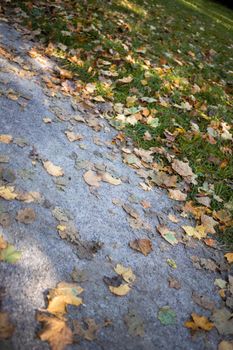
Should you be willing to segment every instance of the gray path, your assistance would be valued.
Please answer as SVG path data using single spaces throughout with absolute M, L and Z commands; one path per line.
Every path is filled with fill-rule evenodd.
M 0 112 L 1 134 L 10 134 L 15 138 L 24 138 L 28 144 L 23 148 L 15 144 L 0 144 L 0 153 L 10 157 L 9 163 L 0 165 L 14 170 L 16 174 L 15 187 L 27 191 L 39 191 L 47 201 L 27 204 L 19 201 L 1 201 L 1 208 L 12 215 L 12 223 L 9 228 L 3 229 L 4 237 L 22 251 L 22 257 L 16 265 L 1 263 L 1 283 L 6 291 L 2 307 L 8 312 L 16 326 L 16 330 L 11 340 L 4 343 L 6 349 L 28 350 L 37 349 L 48 349 L 48 344 L 39 340 L 34 336 L 39 324 L 35 320 L 35 310 L 45 307 L 45 292 L 56 285 L 59 281 L 71 281 L 70 275 L 74 267 L 85 269 L 89 280 L 81 284 L 85 290 L 83 294 L 85 305 L 78 308 L 73 307 L 69 309 L 74 318 L 92 317 L 99 323 L 107 319 L 112 319 L 112 326 L 101 329 L 96 341 L 72 345 L 70 349 L 175 349 L 216 349 L 220 338 L 216 330 L 192 338 L 189 331 L 182 326 L 192 312 L 210 316 L 209 312 L 199 307 L 192 299 L 192 291 L 207 296 L 220 306 L 220 299 L 213 283 L 218 274 L 204 270 L 195 269 L 190 259 L 192 255 L 220 258 L 217 251 L 208 250 L 200 243 L 191 248 L 182 244 L 172 247 L 160 237 L 155 228 L 158 223 L 158 217 L 166 218 L 169 213 L 174 213 L 177 203 L 169 200 L 164 190 L 156 188 L 148 192 L 143 191 L 138 184 L 142 181 L 133 170 L 122 162 L 120 151 L 110 143 L 116 132 L 101 118 L 102 128 L 98 133 L 83 123 L 76 123 L 72 130 L 83 135 L 83 141 L 70 143 L 63 132 L 72 126 L 69 121 L 60 122 L 52 111 L 57 106 L 63 111 L 66 117 L 79 114 L 86 118 L 90 113 L 78 106 L 76 111 L 72 108 L 70 98 L 66 97 L 55 98 L 47 96 L 47 91 L 41 84 L 40 79 L 45 68 L 26 54 L 32 43 L 4 22 L 0 22 L 0 45 L 12 50 L 15 56 L 23 58 L 24 62 L 36 72 L 35 77 L 20 76 L 21 65 L 0 56 Z M 81 259 L 77 256 L 75 246 L 59 237 L 56 228 L 58 223 L 52 214 L 52 209 L 57 206 L 69 212 L 83 241 L 95 240 L 104 244 L 91 260 Z M 105 165 L 110 173 L 117 174 L 125 181 L 120 185 L 115 186 L 102 182 L 97 195 L 91 192 L 82 175 L 86 170 L 75 168 L 75 156 L 79 160 L 87 160 L 93 163 Z M 103 275 L 114 276 L 113 268 L 117 262 L 132 268 L 137 277 L 131 292 L 122 298 L 114 296 L 103 282 Z M 64 169 L 66 185 L 63 191 L 59 190 L 51 177 L 38 161 L 33 167 L 29 155 L 33 145 L 42 159 L 47 159 Z M 111 203 L 113 199 L 117 199 L 134 207 L 140 214 L 144 221 L 151 224 L 153 231 L 133 230 L 127 221 L 128 215 L 122 208 Z M 145 337 L 130 336 L 123 317 L 133 308 L 144 322 Z M 145 257 L 129 248 L 128 243 L 131 239 L 149 236 L 153 242 L 154 250 L 149 256 Z M 177 323 L 172 326 L 163 326 L 157 318 L 158 308 L 168 305 L 177 312 Z M 35 210 L 37 217 L 36 221 L 29 225 L 20 224 L 15 219 L 18 210 L 29 206 Z M 130 195 L 150 201 L 153 207 L 144 211 L 141 205 L 129 202 Z M 177 290 L 168 287 L 168 276 L 176 277 L 181 283 L 181 289 Z M 22 95 L 18 101 L 11 100 L 4 94 L 10 88 Z M 169 258 L 174 259 L 178 269 L 173 269 L 165 262 Z M 42 119 L 47 116 L 53 120 L 52 124 L 45 124 Z M 93 141 L 94 136 L 102 140 L 102 145 L 96 145 Z M 178 224 L 170 224 L 171 228 L 180 231 Z M 21 107 L 27 101 L 27 107 Z M 109 142 L 109 148 L 103 143 Z

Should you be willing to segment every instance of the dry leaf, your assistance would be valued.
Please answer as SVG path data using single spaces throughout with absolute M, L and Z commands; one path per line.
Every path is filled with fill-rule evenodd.
M 118 287 L 109 286 L 109 290 L 114 294 L 118 296 L 124 296 L 129 293 L 129 291 L 132 289 L 127 285 L 129 284 L 123 284 Z
M 5 134 L 1 134 L 0 137 L 0 143 L 3 143 L 8 144 L 12 142 L 13 141 L 13 137 L 11 135 Z
M 233 252 L 231 253 L 226 253 L 224 256 L 227 260 L 229 264 L 233 263 Z
M 151 240 L 145 238 L 143 239 L 136 239 L 128 243 L 131 248 L 140 252 L 145 256 L 147 256 L 153 249 L 152 243 Z
M 78 295 L 82 293 L 83 289 L 76 284 L 72 283 L 61 282 L 57 284 L 56 288 L 50 290 L 47 299 L 48 297 L 48 306 L 46 311 L 47 311 L 55 315 L 63 315 L 66 311 L 66 305 L 69 304 L 73 305 L 78 306 L 82 304 L 82 300 Z
M 181 288 L 181 283 L 176 279 L 170 276 L 168 277 L 169 287 L 169 288 L 173 288 L 178 290 L 179 289 Z
M 78 134 L 73 133 L 75 132 L 69 131 L 65 131 L 65 133 L 67 137 L 70 142 L 79 141 L 83 140 L 83 136 Z
M 17 220 L 22 223 L 27 224 L 29 224 L 35 221 L 36 217 L 35 211 L 31 208 L 26 208 L 22 210 L 19 210 L 17 214 L 16 219 Z
M 176 234 L 176 233 L 172 231 L 167 227 L 164 225 L 161 225 L 157 226 L 157 228 L 158 231 L 165 240 L 171 244 L 174 245 L 178 243 L 178 241 L 175 236 Z
M 218 222 L 216 221 L 211 217 L 207 215 L 203 214 L 202 216 L 201 214 L 201 223 L 205 228 L 206 233 L 208 233 L 212 234 L 216 233 L 215 229 L 214 228 L 217 224 L 218 226 Z
M 209 321 L 207 317 L 198 315 L 199 314 L 193 313 L 191 314 L 192 320 L 190 321 L 186 321 L 184 324 L 184 325 L 186 328 L 190 328 L 193 331 L 202 330 L 206 331 L 210 331 L 214 326 L 214 324 Z
M 59 166 L 54 165 L 51 161 L 46 161 L 42 163 L 44 164 L 43 165 L 46 170 L 50 175 L 56 177 L 65 175 L 64 174 L 64 173 L 63 169 Z
M 90 170 L 88 170 L 88 171 L 84 173 L 83 177 L 86 183 L 90 186 L 98 187 L 100 186 L 101 176 L 97 175 L 94 171 Z
M 0 340 L 4 340 L 9 338 L 11 337 L 13 333 L 15 328 L 10 321 L 8 313 L 4 312 L 0 312 Z
M 196 183 L 195 176 L 191 168 L 188 163 L 186 163 L 177 159 L 175 159 L 172 163 L 171 165 L 173 170 L 175 171 L 181 176 L 189 183 L 197 184 Z
M 133 272 L 131 268 L 127 268 L 120 264 L 117 264 L 115 268 L 114 267 L 114 271 L 119 275 L 122 276 L 122 277 L 126 282 L 131 283 L 135 281 L 136 277 Z
M 111 176 L 112 175 L 106 172 L 104 172 L 101 176 L 102 181 L 109 183 L 113 185 L 120 185 L 122 183 L 121 179 L 117 179 Z
M 233 350 L 233 343 L 232 341 L 228 341 L 224 340 L 220 342 L 218 346 L 218 350 Z
M 48 342 L 51 347 L 52 350 L 64 350 L 67 345 L 72 344 L 73 338 L 72 332 L 71 330 L 67 325 L 65 321 L 56 317 L 42 313 L 37 313 L 36 317 L 37 321 L 38 321 L 44 324 L 44 328 L 38 333 L 38 337 L 43 341 L 44 341 Z
M 43 121 L 45 124 L 49 124 L 53 122 L 52 121 L 50 118 L 46 117 L 44 119 L 43 117 Z
M 174 215 L 172 214 L 169 214 L 168 217 L 169 220 L 174 223 L 177 223 L 181 220 L 179 219 Z
M 188 236 L 196 238 L 200 240 L 200 239 L 205 238 L 207 234 L 206 231 L 205 226 L 201 225 L 195 227 L 189 226 L 182 226 L 183 229 Z
M 169 198 L 173 199 L 174 200 L 181 201 L 185 201 L 187 197 L 187 194 L 184 193 L 177 189 L 170 189 L 168 190 L 169 194 Z
M 129 76 L 127 77 L 125 77 L 117 80 L 117 82 L 127 84 L 133 81 L 133 77 Z
M 0 186 L 0 197 L 6 200 L 12 200 L 16 199 L 17 195 L 14 191 L 15 188 L 11 186 Z

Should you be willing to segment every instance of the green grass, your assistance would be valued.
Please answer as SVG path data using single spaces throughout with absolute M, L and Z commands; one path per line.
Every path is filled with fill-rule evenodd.
M 199 187 L 206 181 L 213 184 L 215 193 L 223 199 L 222 204 L 212 199 L 212 207 L 215 211 L 233 200 L 232 188 L 233 174 L 233 158 L 228 149 L 232 149 L 232 142 L 218 137 L 214 145 L 207 140 L 207 128 L 211 126 L 220 131 L 222 122 L 232 125 L 233 61 L 233 12 L 223 6 L 209 0 L 146 0 L 79 1 L 63 0 L 59 6 L 52 1 L 47 4 L 41 0 L 33 4 L 18 0 L 14 2 L 28 15 L 22 17 L 22 22 L 33 29 L 41 29 L 40 39 L 46 44 L 52 43 L 56 45 L 60 43 L 68 47 L 64 52 L 53 52 L 58 62 L 66 68 L 73 71 L 77 80 L 83 84 L 96 83 L 96 94 L 112 102 L 126 105 L 128 96 L 136 95 L 137 99 L 133 107 L 146 107 L 151 111 L 156 110 L 155 117 L 159 118 L 158 128 L 153 128 L 144 120 L 133 126 L 125 125 L 125 132 L 132 137 L 137 146 L 147 149 L 151 147 L 164 145 L 164 131 L 176 132 L 179 128 L 175 143 L 180 158 L 187 158 L 198 177 L 198 186 L 193 187 L 190 196 L 194 199 Z M 111 84 L 107 85 L 100 81 L 100 69 L 110 70 L 118 73 L 118 77 L 110 76 Z M 77 64 L 70 61 L 72 49 L 78 51 L 78 55 L 83 64 Z M 194 105 L 192 111 L 184 111 L 176 106 L 188 101 Z M 233 244 L 233 233 L 228 228 L 222 241 Z M 125 85 L 117 83 L 117 79 L 130 76 L 134 78 L 132 82 Z M 155 102 L 144 103 L 140 101 L 141 96 L 155 98 Z M 198 125 L 200 132 L 197 134 L 191 130 L 191 123 Z M 143 137 L 146 131 L 150 132 L 152 140 L 144 141 Z M 198 85 L 202 90 L 193 92 L 194 83 Z M 168 100 L 167 107 L 161 103 L 160 98 Z M 104 61 L 110 62 L 106 66 L 99 64 Z M 169 152 L 176 154 L 175 150 L 170 147 Z M 138 52 L 141 47 L 145 52 Z

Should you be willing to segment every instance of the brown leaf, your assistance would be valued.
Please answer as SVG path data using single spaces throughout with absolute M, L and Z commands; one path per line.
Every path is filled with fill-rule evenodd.
M 216 233 L 215 229 L 214 228 L 217 224 L 218 226 L 218 222 L 216 221 L 211 217 L 207 215 L 203 214 L 201 217 L 201 223 L 205 228 L 205 232 L 208 233 L 212 234 Z
M 229 264 L 233 263 L 233 252 L 229 253 L 231 252 L 227 253 L 223 256 L 227 259 L 227 260 Z
M 195 176 L 191 168 L 188 163 L 186 163 L 177 159 L 175 159 L 172 163 L 171 165 L 173 170 L 175 171 L 181 176 L 189 183 L 197 184 L 196 183 Z
M 214 324 L 209 321 L 207 317 L 198 315 L 199 314 L 193 313 L 191 314 L 192 320 L 190 321 L 186 321 L 184 324 L 184 325 L 186 328 L 190 328 L 193 331 L 202 330 L 206 331 L 210 331 L 214 326 Z
M 16 219 L 17 220 L 22 223 L 27 224 L 29 224 L 35 221 L 36 217 L 35 211 L 31 208 L 26 208 L 22 210 L 19 210 L 17 214 Z
M 90 170 L 89 170 L 85 173 L 84 173 L 83 177 L 86 183 L 90 186 L 98 187 L 100 186 L 101 176 L 97 175 L 94 171 Z
M 48 342 L 51 347 L 52 350 L 64 350 L 67 345 L 72 344 L 73 338 L 72 332 L 71 330 L 67 325 L 65 321 L 56 317 L 42 313 L 37 313 L 36 317 L 37 321 L 41 322 L 44 326 L 42 330 L 38 333 L 38 337 L 43 341 L 44 341 Z
M 214 309 L 215 305 L 215 303 L 207 298 L 206 296 L 197 294 L 198 293 L 194 292 L 192 294 L 192 298 L 195 303 L 201 307 L 207 310 L 213 311 L 212 310 Z
M 4 340 L 9 338 L 11 337 L 13 333 L 15 328 L 10 321 L 8 313 L 4 312 L 0 312 L 0 340 Z
M 181 288 L 181 283 L 176 279 L 170 276 L 168 277 L 169 287 L 169 288 L 173 288 L 178 290 L 179 289 Z
M 92 341 L 96 339 L 96 335 L 97 333 L 100 328 L 98 324 L 96 324 L 95 320 L 90 318 L 86 318 L 84 321 L 86 327 L 85 328 L 76 320 L 73 321 L 74 329 L 74 334 L 76 334 L 86 340 L 91 341 Z
M 127 204 L 124 204 L 122 207 L 127 213 L 128 214 L 135 219 L 138 219 L 139 218 L 139 214 L 138 213 L 134 208 Z
M 229 309 L 222 307 L 224 308 L 218 309 L 217 309 L 213 312 L 212 319 L 214 323 L 215 326 L 220 334 L 225 335 L 232 335 L 233 333 L 233 321 L 232 314 Z
M 228 341 L 224 340 L 220 342 L 218 346 L 218 350 L 233 350 L 233 343 L 232 341 Z
M 83 136 L 79 134 L 75 134 L 74 132 L 70 131 L 66 130 L 68 131 L 65 131 L 65 133 L 67 137 L 70 142 L 80 141 L 83 140 Z
M 63 169 L 59 166 L 54 165 L 51 161 L 46 161 L 42 163 L 44 164 L 43 165 L 46 170 L 50 175 L 56 177 L 65 175 L 64 174 L 64 173 Z
M 140 252 L 145 256 L 147 256 L 153 249 L 152 243 L 151 240 L 145 238 L 143 239 L 136 239 L 128 243 L 131 248 Z
M 144 335 L 144 326 L 143 322 L 135 310 L 129 310 L 128 314 L 125 315 L 124 320 L 128 328 L 128 331 L 131 336 L 139 336 L 143 337 Z
M 10 226 L 11 222 L 11 218 L 9 214 L 7 213 L 1 213 L 0 216 L 0 225 L 5 228 Z

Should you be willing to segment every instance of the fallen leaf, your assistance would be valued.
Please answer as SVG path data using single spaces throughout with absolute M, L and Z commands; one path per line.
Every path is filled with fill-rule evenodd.
M 11 222 L 11 218 L 9 214 L 7 213 L 0 213 L 0 225 L 5 228 L 10 226 Z
M 65 321 L 56 317 L 42 313 L 37 313 L 36 317 L 37 321 L 41 322 L 44 326 L 42 330 L 38 333 L 38 337 L 43 341 L 45 341 L 49 343 L 51 347 L 52 350 L 64 350 L 67 345 L 72 344 L 73 338 L 72 332 L 71 330 L 67 325 Z
M 233 252 L 231 253 L 226 253 L 224 256 L 227 260 L 229 264 L 233 263 Z
M 200 225 L 195 227 L 189 226 L 182 226 L 183 229 L 188 236 L 196 238 L 200 240 L 200 239 L 205 238 L 207 234 L 203 225 Z
M 8 263 L 14 264 L 15 263 L 19 260 L 21 256 L 21 252 L 16 250 L 13 245 L 9 244 L 7 244 L 6 248 L 0 250 L 0 261 L 4 261 Z
M 161 308 L 160 307 L 158 314 L 158 318 L 162 324 L 166 326 L 168 325 L 172 325 L 176 323 L 176 315 L 175 311 L 170 308 L 170 306 L 165 306 Z
M 178 290 L 179 289 L 181 288 L 181 283 L 176 279 L 170 276 L 168 277 L 169 287 L 169 288 L 173 288 Z
M 118 287 L 109 286 L 109 290 L 114 294 L 118 296 L 124 296 L 129 293 L 129 291 L 132 289 L 127 285 L 129 284 L 122 284 Z
M 124 267 L 123 265 L 119 264 L 117 264 L 114 269 L 114 270 L 118 275 L 122 276 L 122 277 L 125 281 L 129 283 L 133 283 L 136 279 L 136 277 L 133 272 L 131 268 Z
M 59 166 L 54 165 L 51 161 L 46 161 L 42 163 L 44 164 L 43 165 L 45 169 L 50 175 L 56 177 L 65 175 L 64 174 L 64 173 L 63 169 Z
M 133 81 L 133 77 L 129 76 L 127 77 L 125 77 L 117 80 L 117 82 L 127 84 Z
M 205 228 L 206 233 L 208 233 L 212 234 L 216 233 L 215 229 L 214 228 L 217 224 L 218 226 L 218 222 L 216 221 L 211 217 L 207 215 L 203 214 L 202 216 L 201 214 L 201 223 Z
M 70 142 L 80 141 L 83 140 L 83 136 L 78 134 L 73 133 L 75 132 L 70 131 L 66 130 L 68 131 L 65 131 L 65 133 L 67 137 Z
M 175 236 L 176 234 L 176 233 L 172 231 L 164 225 L 161 225 L 157 226 L 157 228 L 158 231 L 165 240 L 171 244 L 174 245 L 178 243 L 178 241 Z
M 192 320 L 190 321 L 186 321 L 184 324 L 184 325 L 186 328 L 190 328 L 192 331 L 196 331 L 200 330 L 209 331 L 214 327 L 214 324 L 209 321 L 207 317 L 198 315 L 199 314 L 193 313 L 191 314 Z
M 128 243 L 131 248 L 140 252 L 145 256 L 147 256 L 153 249 L 152 243 L 151 240 L 144 238 L 146 239 L 136 239 Z
M 129 334 L 132 336 L 138 336 L 143 337 L 144 335 L 144 326 L 143 322 L 135 310 L 130 310 L 129 309 L 128 314 L 125 315 L 124 320 L 127 326 Z
M 172 259 L 167 258 L 169 259 L 166 260 L 168 265 L 173 268 L 176 269 L 177 267 L 177 266 L 176 262 Z
M 172 214 L 169 214 L 168 217 L 169 220 L 174 223 L 177 223 L 181 220 L 179 219 L 174 215 Z
M 117 179 L 115 178 L 110 174 L 106 172 L 104 172 L 101 176 L 102 181 L 109 183 L 113 185 L 120 185 L 122 183 L 121 179 Z
M 232 341 L 228 341 L 224 340 L 220 342 L 218 346 L 218 350 L 233 350 L 233 343 Z
M 0 186 L 0 197 L 6 200 L 12 200 L 16 199 L 17 196 L 18 195 L 14 192 L 15 188 L 11 186 L 6 187 L 8 186 Z
M 0 312 L 0 340 L 4 340 L 10 338 L 13 334 L 15 329 L 14 325 L 10 321 L 8 313 L 4 312 Z
M 127 213 L 128 214 L 135 219 L 138 219 L 139 218 L 139 214 L 138 213 L 134 208 L 127 204 L 123 204 L 125 205 L 122 205 L 122 207 Z
M 100 186 L 101 176 L 97 175 L 94 171 L 90 170 L 88 170 L 88 171 L 84 173 L 83 177 L 86 183 L 90 186 L 98 187 Z
M 5 134 L 1 134 L 0 137 L 0 143 L 3 143 L 8 144 L 12 142 L 13 141 L 13 137 L 11 135 Z
M 169 198 L 173 199 L 174 200 L 181 201 L 185 201 L 187 197 L 187 194 L 184 193 L 177 189 L 170 189 L 168 190 L 169 194 Z
M 81 270 L 75 267 L 74 267 L 71 274 L 71 277 L 74 282 L 81 283 L 87 281 L 89 279 L 88 274 L 89 273 L 85 270 Z
M 218 278 L 220 279 L 215 279 L 214 284 L 215 285 L 219 287 L 221 289 L 225 289 L 227 286 L 227 282 L 225 280 Z
M 195 303 L 201 307 L 207 310 L 208 310 L 212 311 L 215 307 L 215 303 L 207 298 L 205 295 L 201 295 L 196 293 L 197 292 L 193 292 L 192 294 L 192 298 Z
M 214 310 L 212 317 L 214 324 L 218 331 L 221 335 L 232 335 L 233 333 L 233 322 L 232 313 L 226 308 L 220 308 L 222 309 L 218 309 Z
M 218 270 L 219 270 L 219 268 L 214 261 L 210 259 L 200 258 L 197 256 L 191 256 L 191 259 L 194 267 L 198 268 L 196 269 L 201 269 L 203 268 L 210 271 L 214 272 Z
M 55 315 L 62 315 L 66 313 L 66 305 L 68 304 L 76 306 L 78 306 L 82 304 L 82 299 L 77 295 L 82 294 L 83 290 L 80 286 L 76 285 L 78 284 L 72 283 L 61 282 L 57 284 L 56 288 L 50 290 L 47 297 L 48 299 L 48 306 L 46 310 L 47 311 Z
M 16 220 L 20 222 L 25 224 L 29 224 L 35 221 L 36 217 L 35 211 L 31 208 L 26 208 L 22 210 L 19 210 L 16 217 Z
M 85 325 L 85 328 L 76 320 L 73 321 L 74 330 L 74 334 L 79 336 L 84 339 L 90 341 L 92 341 L 96 339 L 96 335 L 99 329 L 100 329 L 99 325 L 96 324 L 95 320 L 90 318 L 86 318 L 84 321 Z
M 173 170 L 175 171 L 181 176 L 189 183 L 189 182 L 195 184 L 196 184 L 195 175 L 194 175 L 192 170 L 188 163 L 186 163 L 177 159 L 175 159 L 172 163 L 171 165 Z
M 43 117 L 43 121 L 45 124 L 49 124 L 53 122 L 52 121 L 50 118 L 46 117 L 44 119 Z

